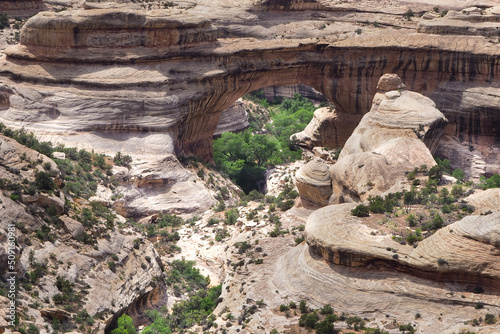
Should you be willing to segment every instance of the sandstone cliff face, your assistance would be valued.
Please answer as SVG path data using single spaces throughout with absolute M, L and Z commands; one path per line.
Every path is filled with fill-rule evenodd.
M 275 86 L 265 87 L 263 89 L 264 96 L 268 101 L 272 101 L 278 98 L 282 98 L 284 97 L 289 98 L 293 98 L 294 94 L 299 94 L 313 101 L 320 102 L 327 101 L 327 99 L 319 92 L 315 89 L 309 86 L 305 85 L 298 84 L 298 85 Z
M 470 7 L 459 11 L 448 11 L 444 17 L 430 15 L 426 16 L 427 20 L 421 21 L 418 26 L 417 31 L 423 33 L 445 35 L 476 35 L 490 37 L 500 36 L 500 28 L 497 26 L 500 21 L 500 6 L 487 8 Z
M 12 139 L 0 135 L 0 177 L 2 181 L 2 188 L 0 192 L 0 242 L 0 270 L 3 274 L 11 269 L 7 270 L 8 243 L 7 238 L 9 225 L 15 225 L 16 249 L 16 266 L 15 271 L 19 280 L 33 272 L 36 264 L 43 265 L 42 273 L 37 278 L 31 292 L 36 291 L 33 295 L 24 289 L 19 289 L 18 299 L 26 302 L 19 303 L 18 312 L 19 317 L 24 320 L 30 319 L 38 328 L 44 328 L 48 322 L 41 317 L 58 318 L 62 321 L 73 317 L 72 313 L 54 309 L 52 303 L 53 297 L 61 292 L 56 286 L 56 277 L 59 276 L 69 281 L 75 292 L 86 291 L 82 294 L 81 307 L 75 313 L 85 308 L 91 316 L 101 313 L 102 317 L 92 326 L 95 331 L 104 332 L 106 325 L 113 324 L 117 317 L 125 312 L 134 317 L 137 325 L 144 321 L 143 309 L 166 305 L 167 297 L 163 274 L 163 264 L 151 242 L 144 239 L 143 235 L 126 226 L 122 228 L 106 226 L 97 221 L 85 226 L 76 219 L 80 212 L 67 208 L 65 202 L 72 203 L 72 207 L 77 207 L 77 202 L 89 203 L 81 200 L 75 200 L 64 194 L 64 188 L 53 191 L 60 196 L 48 194 L 38 190 L 32 196 L 19 190 L 19 195 L 12 197 L 12 188 L 6 184 L 20 185 L 35 181 L 35 174 L 48 169 L 58 185 L 59 170 L 56 164 L 49 158 L 16 142 Z M 117 215 L 116 222 L 125 223 L 125 219 Z M 95 237 L 95 245 L 84 241 Z M 36 302 L 41 305 L 37 308 L 33 308 L 29 305 Z M 51 208 L 53 217 L 49 220 L 47 213 Z
M 441 112 L 437 110 L 433 101 L 417 93 L 404 90 L 400 78 L 393 74 L 385 74 L 379 81 L 379 92 L 375 95 L 371 111 L 365 115 L 346 143 L 336 163 L 332 168 L 333 192 L 332 200 L 339 203 L 366 199 L 370 195 L 399 191 L 406 179 L 405 172 L 410 171 L 425 164 L 430 167 L 436 164 L 431 154 L 436 148 L 447 121 Z
M 343 121 L 339 118 L 348 118 L 348 114 L 340 114 L 340 115 L 330 108 L 329 107 L 325 107 L 315 110 L 313 118 L 307 126 L 302 132 L 292 135 L 299 141 L 299 145 L 304 146 L 310 149 L 317 146 L 333 148 L 341 147 L 347 140 L 351 134 L 350 129 L 342 127 L 337 127 L 338 124 L 350 123 L 354 123 L 354 121 L 349 122 L 347 119 Z
M 319 42 L 308 39 L 282 39 L 220 38 L 216 40 L 214 29 L 227 29 L 222 22 L 214 27 L 204 18 L 181 16 L 165 18 L 161 11 L 125 13 L 117 9 L 49 14 L 41 14 L 31 19 L 23 28 L 21 44 L 6 51 L 8 58 L 3 60 L 2 75 L 26 83 L 21 85 L 3 79 L 6 104 L 0 116 L 6 122 L 17 122 L 35 128 L 40 125 L 40 132 L 58 132 L 62 129 L 79 131 L 93 131 L 102 137 L 110 137 L 105 131 L 113 130 L 112 135 L 133 130 L 167 133 L 172 137 L 172 145 L 177 154 L 193 154 L 209 159 L 211 152 L 211 140 L 216 129 L 220 113 L 245 93 L 262 87 L 301 83 L 315 88 L 336 105 L 337 114 L 350 116 L 337 118 L 336 128 L 352 131 L 363 114 L 368 111 L 379 77 L 387 72 L 398 73 L 410 89 L 431 97 L 452 123 L 447 131 L 473 141 L 485 136 L 497 138 L 498 93 L 495 87 L 499 70 L 494 48 L 475 38 L 411 33 L 400 39 L 401 32 L 393 30 L 376 31 L 373 36 L 340 37 L 336 35 Z M 124 39 L 123 31 L 133 35 L 133 39 Z M 252 36 L 253 29 L 248 29 L 243 35 Z M 256 25 L 258 21 L 253 18 L 247 23 Z M 45 83 L 60 87 L 57 91 Z M 65 64 L 53 62 L 65 59 Z
M 41 10 L 45 9 L 45 5 L 44 5 L 42 0 L 2 0 L 4 1 L 0 1 L 0 11 L 23 11 L 27 10 L 30 11 L 37 10 Z

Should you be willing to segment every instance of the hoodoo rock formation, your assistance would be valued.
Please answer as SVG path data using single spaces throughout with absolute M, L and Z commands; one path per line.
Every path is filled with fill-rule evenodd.
M 432 154 L 436 149 L 447 121 L 443 114 L 436 108 L 434 102 L 418 93 L 405 90 L 400 78 L 393 74 L 386 74 L 379 79 L 378 91 L 373 100 L 373 105 L 371 111 L 365 115 L 346 143 L 340 155 L 336 164 L 332 166 L 332 177 L 333 191 L 332 202 L 338 203 L 363 200 L 369 196 L 387 192 L 400 191 L 406 178 L 405 173 L 424 165 L 430 168 L 435 164 Z
M 317 30 L 305 29 L 289 38 L 283 33 L 279 35 L 279 25 L 271 24 L 282 12 L 266 12 L 264 7 L 246 5 L 238 9 L 239 13 L 251 13 L 243 19 L 241 14 L 227 20 L 215 19 L 221 10 L 208 14 L 198 5 L 184 13 L 178 10 L 125 11 L 121 8 L 68 11 L 57 13 L 41 13 L 27 21 L 21 32 L 21 43 L 5 50 L 0 73 L 3 77 L 1 91 L 6 102 L 0 116 L 5 123 L 29 128 L 47 136 L 64 133 L 63 141 L 77 143 L 89 132 L 102 142 L 112 142 L 115 135 L 130 136 L 132 131 L 140 131 L 144 146 L 148 146 L 147 136 L 160 136 L 165 143 L 160 150 L 210 158 L 212 137 L 222 111 L 247 92 L 266 86 L 293 84 L 305 84 L 314 88 L 335 104 L 337 113 L 352 115 L 346 118 L 338 116 L 338 127 L 352 132 L 363 114 L 368 111 L 379 77 L 388 71 L 398 74 L 409 88 L 432 98 L 451 122 L 446 132 L 474 142 L 485 136 L 496 138 L 499 123 L 497 98 L 500 94 L 496 85 L 500 69 L 496 44 L 484 43 L 484 38 L 459 35 L 442 36 L 434 34 L 406 32 L 394 29 L 373 29 L 365 34 L 354 33 L 357 21 L 336 24 Z M 281 17 L 287 25 L 296 26 L 297 16 Z M 335 4 L 330 4 L 324 15 L 336 18 Z M 270 25 L 262 27 L 263 19 Z

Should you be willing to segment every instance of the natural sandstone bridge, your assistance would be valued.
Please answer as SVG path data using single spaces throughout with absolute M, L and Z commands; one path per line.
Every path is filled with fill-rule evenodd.
M 140 136 L 144 138 L 156 134 L 167 134 L 168 138 L 161 141 L 160 150 L 174 151 L 179 155 L 196 155 L 210 159 L 212 140 L 221 112 L 246 93 L 267 86 L 294 84 L 306 84 L 315 88 L 335 104 L 338 115 L 338 147 L 342 146 L 364 113 L 368 111 L 380 76 L 389 72 L 398 74 L 409 89 L 431 97 L 449 120 L 448 133 L 473 142 L 481 135 L 500 140 L 500 48 L 474 36 L 446 36 L 386 30 L 378 35 L 323 42 L 313 39 L 288 39 L 220 38 L 216 29 L 209 20 L 195 16 L 166 17 L 159 12 L 120 12 L 113 9 L 56 13 L 42 13 L 29 20 L 22 31 L 20 44 L 7 49 L 1 63 L 3 102 L 0 117 L 4 122 L 24 126 L 43 134 L 74 131 L 73 135 L 91 132 L 100 136 Z

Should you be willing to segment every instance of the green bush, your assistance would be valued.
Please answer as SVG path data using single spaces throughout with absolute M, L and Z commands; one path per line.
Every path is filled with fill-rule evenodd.
M 0 29 L 4 29 L 4 28 L 9 26 L 9 19 L 7 14 L 3 13 L 1 13 L 0 16 Z
M 45 190 L 48 191 L 53 190 L 57 187 L 56 186 L 49 173 L 45 172 L 38 172 L 35 176 L 35 183 L 37 188 L 41 190 Z
M 355 207 L 355 208 L 351 210 L 351 215 L 358 217 L 368 217 L 369 215 L 369 210 L 368 206 L 361 204 L 360 204 Z
M 225 212 L 225 218 L 224 223 L 227 225 L 234 225 L 239 217 L 239 212 L 237 208 L 233 208 Z
M 301 313 L 308 313 L 309 311 L 309 309 L 307 305 L 305 300 L 301 300 L 299 304 L 299 309 Z
M 214 161 L 234 182 L 240 186 L 245 193 L 257 189 L 257 185 L 264 180 L 264 172 L 267 166 L 289 161 L 293 161 L 302 157 L 295 142 L 289 138 L 292 134 L 302 131 L 312 118 L 315 107 L 311 102 L 297 94 L 293 99 L 285 99 L 271 113 L 272 122 L 266 125 L 267 134 L 253 134 L 249 128 L 242 133 L 225 133 L 213 143 Z M 258 129 L 253 129 L 257 132 L 262 130 Z

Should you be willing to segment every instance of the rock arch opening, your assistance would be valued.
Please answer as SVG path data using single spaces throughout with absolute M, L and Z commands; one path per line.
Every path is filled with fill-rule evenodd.
M 253 190 L 265 192 L 266 184 L 265 172 L 272 166 L 302 159 L 303 144 L 297 140 L 296 134 L 302 132 L 315 116 L 318 109 L 328 109 L 330 114 L 334 116 L 334 105 L 328 102 L 323 95 L 312 87 L 307 85 L 288 85 L 286 86 L 270 86 L 250 92 L 237 101 L 232 107 L 222 112 L 222 116 L 214 136 L 213 149 L 214 163 L 247 193 Z

